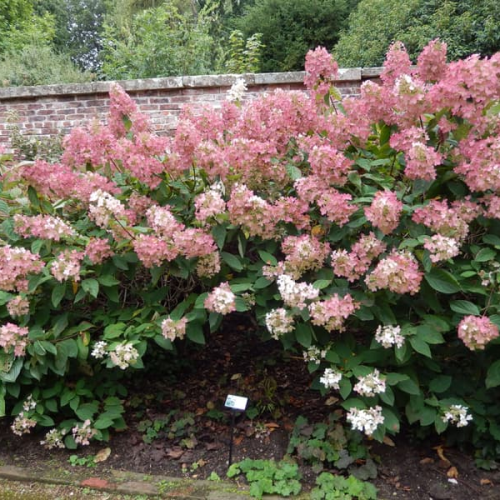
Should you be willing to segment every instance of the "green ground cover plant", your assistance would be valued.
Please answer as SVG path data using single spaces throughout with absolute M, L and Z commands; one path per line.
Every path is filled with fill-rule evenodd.
M 415 426 L 422 434 L 445 433 L 450 441 L 473 444 L 484 460 L 499 455 L 499 430 L 500 218 L 500 54 L 446 63 L 446 44 L 432 41 L 421 53 L 415 68 L 401 44 L 392 45 L 379 83 L 365 82 L 359 98 L 340 100 L 332 85 L 338 68 L 326 50 L 320 48 L 307 55 L 305 81 L 310 93 L 277 91 L 243 104 L 244 84 L 237 81 L 221 109 L 184 110 L 174 137 L 159 137 L 151 133 L 147 119 L 119 86 L 112 87 L 109 121 L 74 130 L 66 139 L 60 163 L 41 161 L 4 166 L 0 202 L 0 415 L 13 416 L 12 431 L 21 435 L 36 427 L 46 427 L 45 447 L 75 447 L 108 438 L 111 429 L 124 429 L 123 406 L 126 390 L 123 380 L 142 368 L 146 353 L 161 349 L 177 354 L 183 341 L 203 345 L 232 312 L 254 314 L 264 341 L 275 339 L 287 349 L 303 356 L 315 378 L 313 388 L 338 399 L 339 422 L 378 440 L 398 432 L 402 423 Z

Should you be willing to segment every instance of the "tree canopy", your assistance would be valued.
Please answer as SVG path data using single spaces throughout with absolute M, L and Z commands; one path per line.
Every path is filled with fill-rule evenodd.
M 466 0 L 410 0 L 403 2 L 396 0 L 361 0 L 356 9 L 349 17 L 348 28 L 343 31 L 335 48 L 335 55 L 342 66 L 380 66 L 390 44 L 396 40 L 403 41 L 414 62 L 417 55 L 430 40 L 438 38 L 448 44 L 448 57 L 453 60 L 477 53 L 487 57 L 500 49 L 500 3 L 495 0 L 477 0 L 473 2 Z

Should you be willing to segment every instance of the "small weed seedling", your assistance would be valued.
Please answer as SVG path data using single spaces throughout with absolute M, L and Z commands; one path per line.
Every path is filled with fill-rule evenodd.
M 68 461 L 73 467 L 78 466 L 85 466 L 90 468 L 96 466 L 95 458 L 96 457 L 92 455 L 85 457 L 80 457 L 77 455 L 71 455 L 68 460 Z
M 377 500 L 377 489 L 371 483 L 362 481 L 351 475 L 346 478 L 325 472 L 319 475 L 316 481 L 317 486 L 312 490 L 310 496 L 311 500 Z
M 300 481 L 301 477 L 297 464 L 284 461 L 277 463 L 271 460 L 258 460 L 246 459 L 238 463 L 233 464 L 228 468 L 227 476 L 231 478 L 241 474 L 245 475 L 245 477 L 250 486 L 250 495 L 255 498 L 261 499 L 264 494 L 275 494 L 283 496 L 297 495 L 301 489 Z

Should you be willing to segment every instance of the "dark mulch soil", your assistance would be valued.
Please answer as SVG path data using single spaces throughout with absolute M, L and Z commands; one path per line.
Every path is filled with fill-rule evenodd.
M 77 451 L 61 450 L 49 451 L 40 446 L 41 435 L 34 434 L 18 438 L 11 433 L 9 420 L 0 418 L 0 463 L 31 467 L 49 462 L 56 471 L 71 468 L 68 458 L 76 453 L 81 457 L 94 455 L 107 446 L 112 450 L 108 459 L 92 468 L 92 475 L 105 475 L 109 469 L 127 470 L 144 473 L 205 478 L 215 471 L 222 479 L 227 469 L 229 433 L 229 417 L 223 406 L 227 393 L 247 396 L 262 413 L 252 420 L 243 414 L 236 419 L 233 462 L 248 458 L 281 459 L 285 455 L 290 433 L 298 415 L 306 416 L 311 423 L 325 421 L 329 413 L 335 408 L 327 398 L 308 388 L 313 379 L 300 355 L 283 354 L 279 344 L 273 341 L 262 343 L 254 333 L 252 324 L 241 318 L 237 318 L 219 333 L 210 336 L 206 347 L 181 353 L 182 365 L 167 354 L 146 363 L 147 370 L 127 382 L 129 394 L 126 400 L 128 430 L 113 434 L 109 443 L 96 443 Z M 394 498 L 412 500 L 442 499 L 465 500 L 500 499 L 500 471 L 483 471 L 476 468 L 472 457 L 458 450 L 445 447 L 441 441 L 419 443 L 409 437 L 412 433 L 406 432 L 386 444 L 367 441 L 371 454 L 378 465 L 378 478 L 371 481 L 379 488 L 379 499 Z M 158 437 L 148 444 L 143 439 L 148 427 L 154 435 L 154 424 L 160 422 L 174 410 L 178 412 L 170 421 L 186 416 L 193 418 L 177 431 L 178 435 L 167 437 L 165 429 L 158 429 Z M 302 465 L 305 487 L 313 487 L 315 475 L 309 467 Z

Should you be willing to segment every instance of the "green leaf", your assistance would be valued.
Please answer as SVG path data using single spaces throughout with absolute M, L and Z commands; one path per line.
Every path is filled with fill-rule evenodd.
M 225 252 L 221 252 L 221 257 L 224 262 L 230 267 L 236 271 L 240 271 L 243 270 L 243 266 L 239 258 L 232 254 Z
M 455 293 L 461 290 L 461 286 L 454 276 L 448 272 L 442 269 L 434 268 L 429 272 L 425 275 L 425 279 L 430 286 L 435 290 L 442 293 L 449 294 Z
M 486 262 L 495 259 L 495 258 L 497 254 L 494 249 L 488 248 L 483 248 L 474 256 L 474 261 L 479 262 Z
M 469 301 L 463 300 L 450 301 L 450 307 L 452 311 L 462 314 L 467 315 L 471 315 L 478 316 L 480 315 L 480 311 L 477 305 Z
M 485 384 L 488 389 L 500 386 L 500 359 L 491 364 L 487 372 Z
M 98 281 L 102 286 L 109 287 L 117 285 L 121 282 L 114 277 L 115 276 L 109 275 L 102 275 L 97 278 Z
M 300 323 L 296 325 L 295 331 L 295 335 L 296 339 L 303 347 L 308 348 L 311 346 L 312 338 L 313 333 L 311 325 L 308 323 Z
M 63 283 L 59 284 L 58 284 L 53 288 L 51 296 L 51 301 L 54 307 L 57 308 L 62 300 L 65 294 L 66 290 L 66 282 Z
M 204 345 L 205 343 L 205 339 L 202 326 L 199 322 L 188 322 L 186 328 L 186 336 L 193 342 Z
M 262 277 L 260 277 L 255 281 L 253 289 L 254 288 L 256 290 L 267 288 L 272 282 L 267 279 L 268 278 Z
M 9 371 L 7 372 L 0 371 L 0 380 L 6 383 L 14 383 L 17 379 L 22 369 L 23 365 L 23 358 L 16 358 L 11 366 Z
M 103 418 L 99 417 L 93 425 L 93 428 L 100 430 L 106 429 L 112 427 L 114 423 L 113 419 L 107 418 Z
M 84 279 L 81 284 L 83 289 L 84 290 L 92 296 L 92 297 L 97 298 L 97 297 L 99 293 L 99 282 L 95 279 Z
M 85 403 L 81 405 L 75 410 L 75 414 L 83 421 L 87 420 L 88 419 L 92 419 L 93 415 L 97 412 L 98 408 L 98 404 L 96 403 Z
M 439 375 L 430 382 L 429 387 L 429 391 L 436 393 L 442 393 L 449 389 L 452 381 L 452 377 L 447 375 Z
M 258 253 L 261 259 L 266 265 L 270 265 L 275 266 L 277 265 L 277 261 L 275 257 L 271 254 L 263 250 L 259 250 Z
M 419 337 L 417 336 L 412 336 L 409 340 L 412 347 L 415 351 L 427 357 L 432 358 L 432 355 L 428 344 Z
M 114 339 L 119 337 L 122 336 L 123 332 L 124 332 L 127 325 L 126 324 L 122 322 L 118 322 L 107 326 L 104 331 L 104 337 L 107 341 L 108 340 Z
M 212 228 L 212 234 L 217 245 L 219 249 L 223 248 L 227 232 L 227 230 L 225 226 L 219 225 Z
M 400 390 L 406 393 L 413 395 L 420 395 L 420 389 L 418 385 L 410 378 L 407 378 L 409 379 L 399 382 L 397 385 Z
M 332 282 L 332 280 L 328 280 L 320 279 L 322 280 L 318 280 L 313 283 L 313 287 L 318 290 L 321 290 L 328 287 Z

